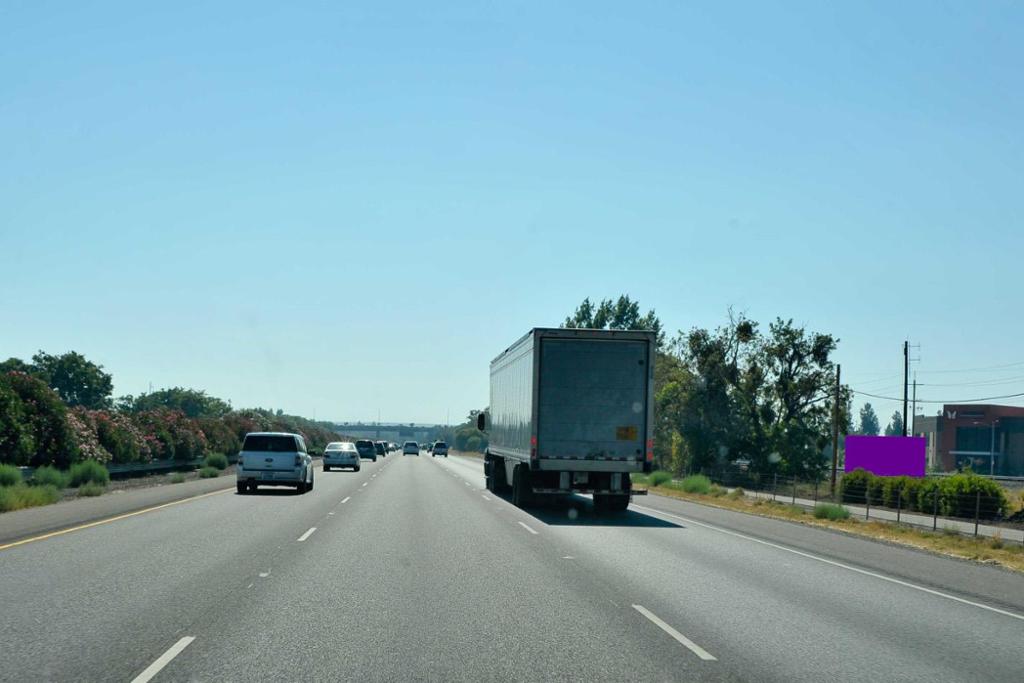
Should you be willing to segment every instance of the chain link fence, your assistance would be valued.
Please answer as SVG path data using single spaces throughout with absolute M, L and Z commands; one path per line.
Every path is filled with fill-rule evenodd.
M 752 496 L 813 509 L 820 503 L 832 503 L 844 506 L 853 517 L 866 520 L 908 525 L 929 531 L 991 538 L 1024 545 L 1024 500 L 1008 491 L 1000 493 L 991 490 L 957 491 L 955 486 L 941 485 L 941 477 L 928 477 L 906 486 L 906 478 L 890 477 L 874 477 L 869 481 L 864 478 L 838 473 L 834 493 L 828 473 L 802 477 L 770 472 L 756 472 L 743 467 L 701 468 L 688 474 L 703 474 L 717 484 L 730 489 L 741 488 Z

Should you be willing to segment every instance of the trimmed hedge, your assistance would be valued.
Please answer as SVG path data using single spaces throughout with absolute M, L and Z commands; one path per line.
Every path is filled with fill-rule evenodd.
M 897 477 L 880 477 L 861 469 L 857 469 L 844 475 L 842 482 L 842 500 L 847 503 L 864 504 L 869 499 L 871 505 L 906 509 L 930 514 L 934 511 L 938 495 L 938 513 L 944 516 L 974 518 L 976 505 L 980 519 L 999 519 L 1008 512 L 1009 504 L 1005 491 L 996 482 L 972 473 L 962 473 L 947 477 L 925 479 L 901 476 Z

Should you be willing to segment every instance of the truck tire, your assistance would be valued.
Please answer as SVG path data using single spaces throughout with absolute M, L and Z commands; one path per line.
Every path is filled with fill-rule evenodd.
M 248 484 L 242 481 L 236 482 L 237 495 L 244 495 L 248 493 Z
M 513 489 L 512 494 L 513 504 L 519 507 L 524 508 L 532 504 L 532 478 L 529 469 L 524 465 L 517 465 L 514 470 L 513 477 Z

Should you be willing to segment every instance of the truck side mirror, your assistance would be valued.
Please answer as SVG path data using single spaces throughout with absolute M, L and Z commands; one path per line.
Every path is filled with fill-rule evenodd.
M 482 432 L 486 430 L 486 420 L 485 413 L 482 412 L 477 415 L 477 429 Z

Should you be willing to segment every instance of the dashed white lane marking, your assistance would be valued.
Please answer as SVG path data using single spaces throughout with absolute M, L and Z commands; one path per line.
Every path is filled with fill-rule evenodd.
M 309 529 L 297 539 L 298 542 L 302 542 L 308 539 L 317 529 L 316 527 L 312 527 Z
M 362 487 L 366 487 L 368 484 L 368 482 L 362 484 Z
M 350 496 L 345 498 L 341 501 L 341 504 L 347 503 L 350 499 L 351 498 Z
M 1024 615 L 1011 612 L 987 605 L 968 600 L 881 574 L 856 567 L 774 543 L 716 526 L 658 510 L 634 504 L 633 508 L 682 521 L 689 524 L 706 528 L 739 538 L 798 555 L 810 559 L 916 590 L 967 605 L 979 608 L 1024 621 Z
M 248 583 L 247 589 L 251 589 L 254 585 L 254 583 L 250 583 L 249 585 Z
M 189 636 L 184 636 L 158 658 L 148 667 L 132 680 L 132 683 L 145 683 L 149 681 L 189 645 L 196 638 Z
M 268 572 L 261 572 L 257 575 L 261 578 L 265 578 L 268 577 L 270 573 Z
M 490 502 L 491 500 L 492 499 L 485 495 L 481 495 L 482 498 L 486 501 Z
M 633 604 L 632 607 L 665 632 L 677 641 L 695 654 L 701 659 L 707 661 L 717 661 L 716 658 L 648 610 L 641 605 Z
M 522 526 L 525 529 L 532 534 L 536 535 L 539 533 L 524 523 L 518 520 L 518 524 Z

